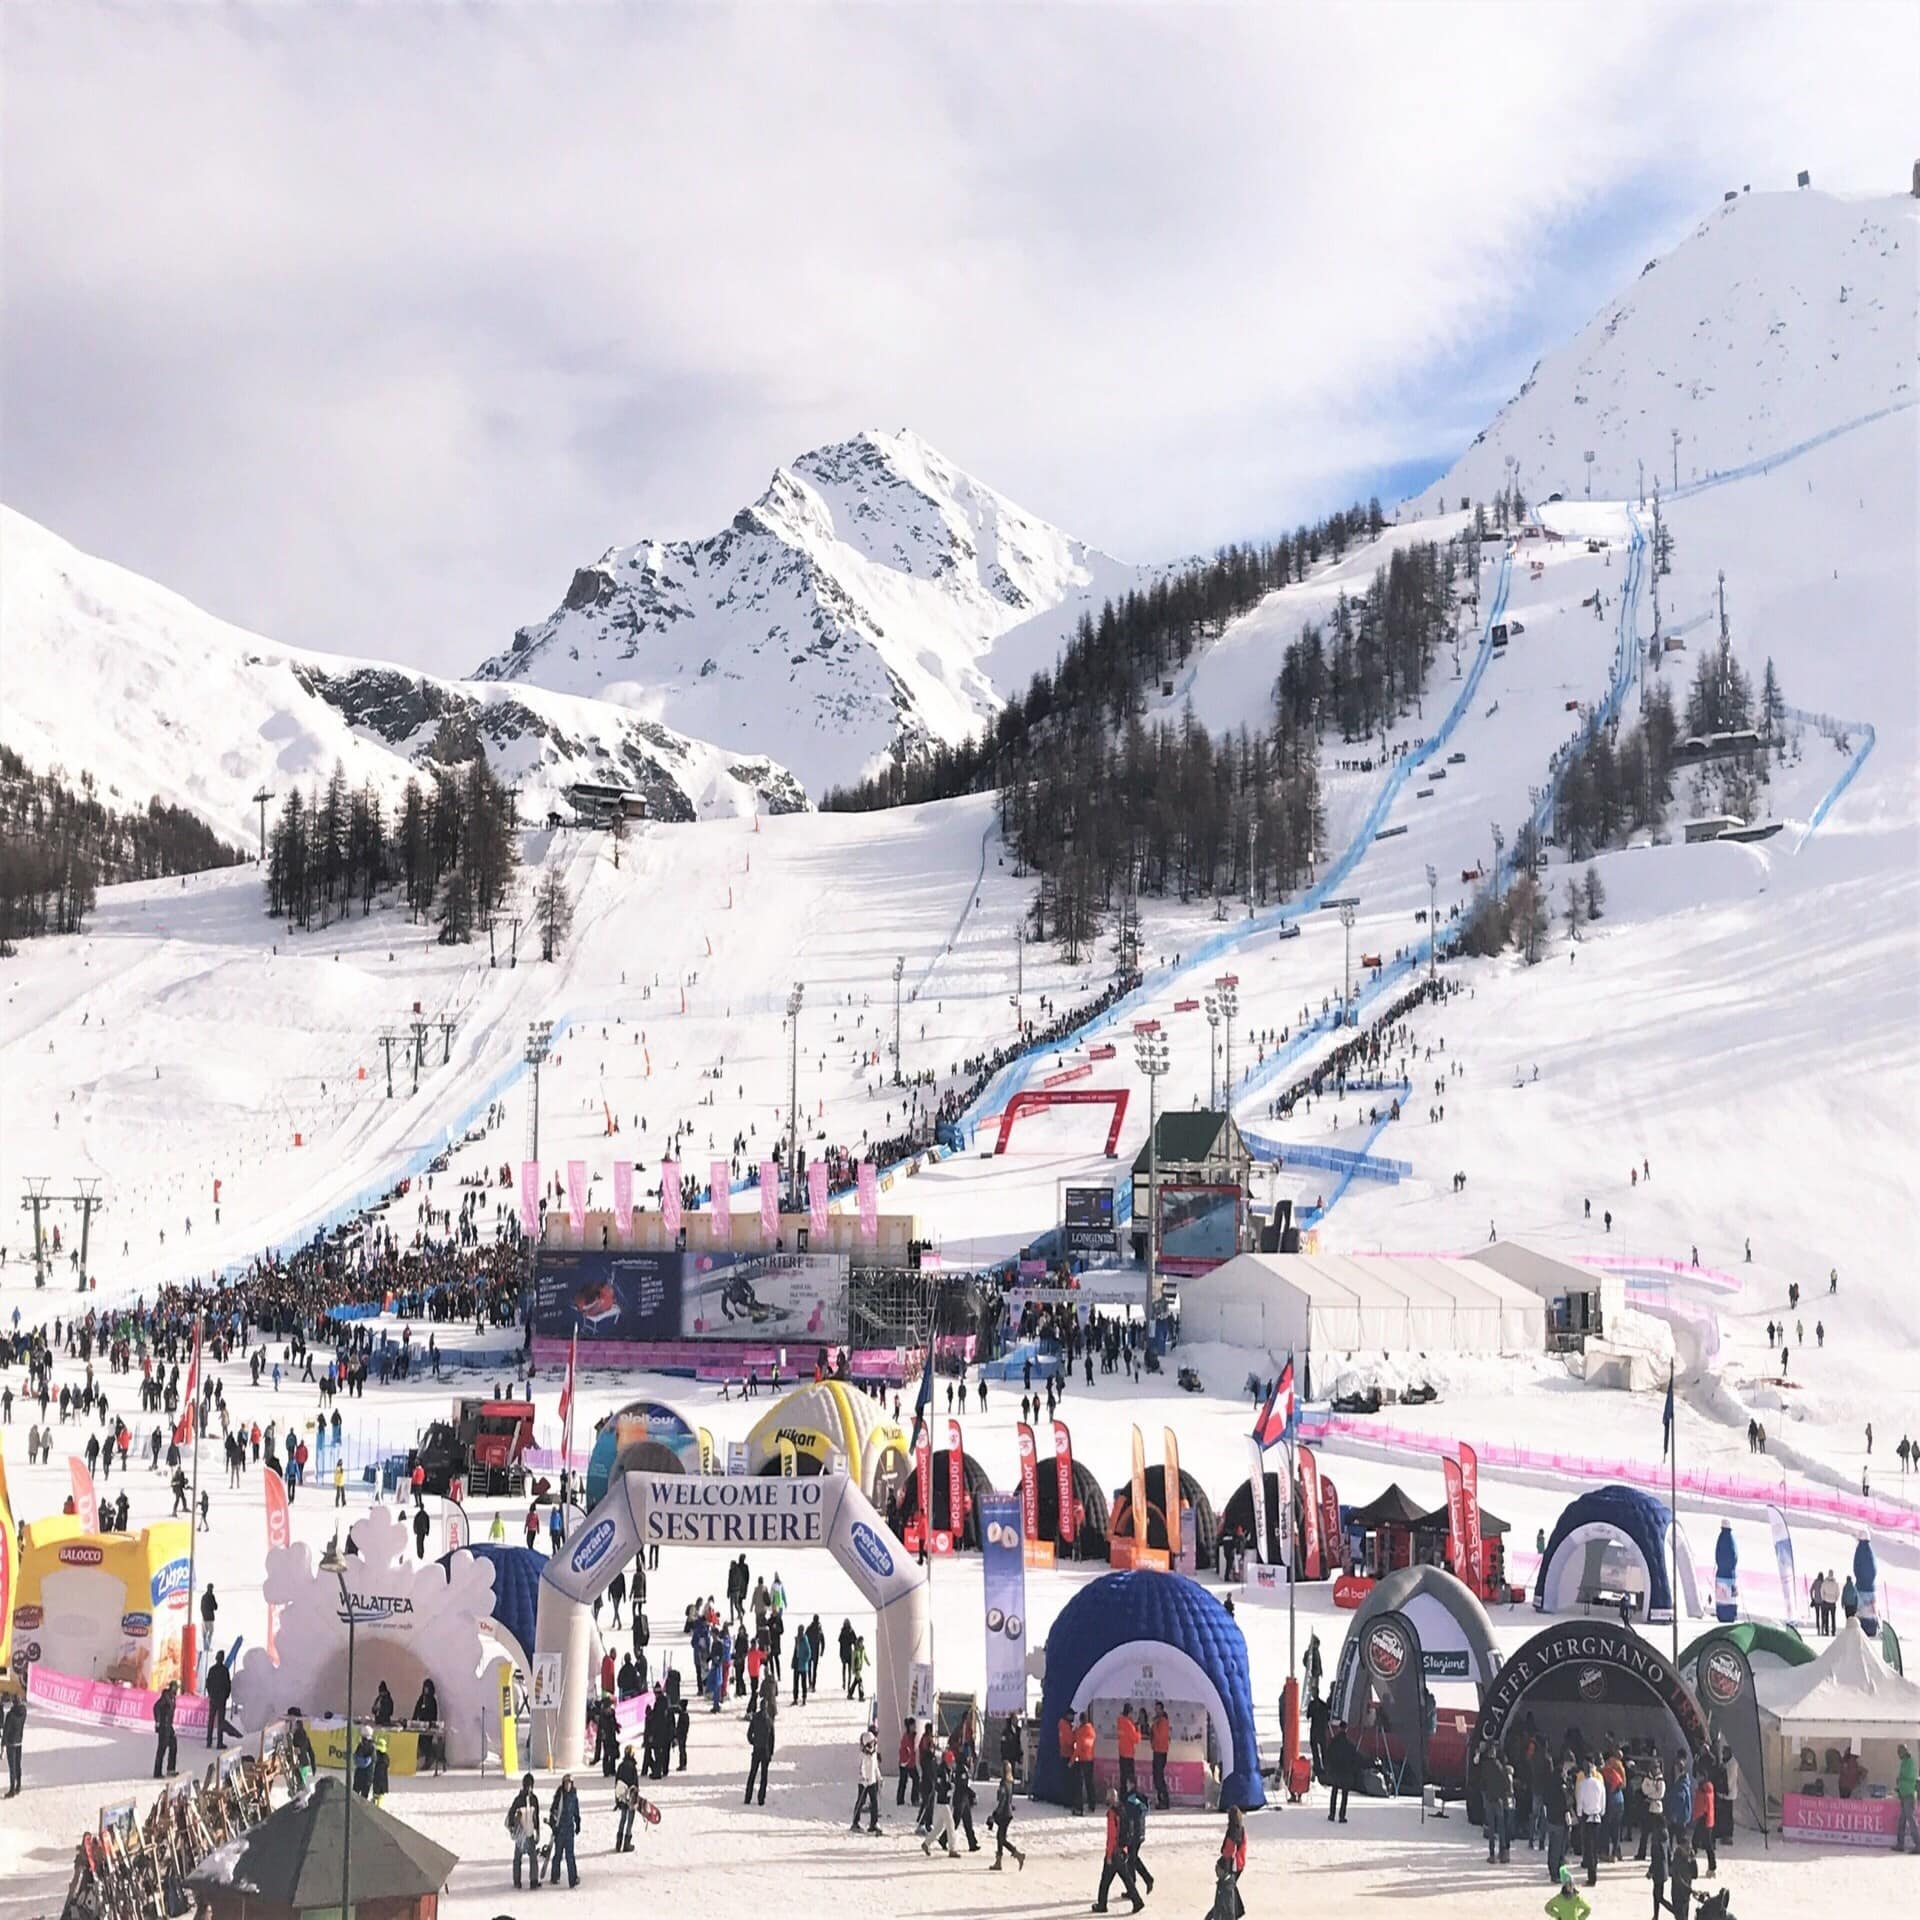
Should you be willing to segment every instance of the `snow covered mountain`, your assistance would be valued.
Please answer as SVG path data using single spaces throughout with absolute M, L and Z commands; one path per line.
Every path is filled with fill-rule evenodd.
M 1855 418 L 1920 397 L 1920 200 L 1910 195 L 1860 198 L 1801 191 L 1739 196 L 1720 205 L 1675 251 L 1655 261 L 1566 346 L 1542 358 L 1517 394 L 1422 502 L 1490 499 L 1505 485 L 1510 455 L 1528 500 L 1582 497 L 1588 485 L 1585 454 L 1593 451 L 1592 493 L 1605 499 L 1634 496 L 1640 483 L 1673 487 L 1676 459 L 1681 486 L 1776 453 Z
M 1074 540 L 965 473 L 912 433 L 865 432 L 844 443 L 818 449 L 777 470 L 762 497 L 708 539 L 618 546 L 576 573 L 559 609 L 478 668 L 478 679 L 523 682 L 602 699 L 701 736 L 774 754 L 816 791 L 870 770 L 892 752 L 967 737 L 1053 656 L 1082 610 L 1137 584 L 1144 572 Z
M 255 791 L 324 779 L 338 758 L 355 784 L 367 778 L 396 795 L 413 769 L 435 758 L 468 759 L 480 744 L 501 776 L 521 782 L 523 810 L 536 819 L 558 804 L 571 780 L 616 775 L 646 794 L 653 817 L 678 820 L 805 807 L 805 794 L 787 770 L 758 755 L 729 754 L 630 711 L 543 691 L 447 681 L 395 666 L 284 647 L 226 623 L 146 579 L 80 552 L 35 522 L 0 507 L 0 693 L 0 738 L 39 772 L 63 767 L 72 785 L 90 774 L 104 802 L 121 810 L 143 810 L 151 797 L 187 808 L 240 846 L 253 847 L 259 827 Z

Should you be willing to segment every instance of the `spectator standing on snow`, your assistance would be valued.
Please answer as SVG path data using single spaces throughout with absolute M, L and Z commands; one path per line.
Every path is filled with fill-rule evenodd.
M 1025 1852 L 1011 1842 L 1010 1834 L 1013 1812 L 1015 1773 L 1011 1760 L 1003 1763 L 994 1808 L 988 1823 L 996 1838 L 995 1852 L 989 1870 L 1001 1871 L 1004 1854 L 1011 1853 L 1020 1869 L 1024 1870 Z M 1911 1820 L 1912 1804 L 1911 1798 L 1906 1802 L 1907 1816 Z M 1916 1851 L 1920 1851 L 1920 1840 L 1916 1840 Z
M 515 1889 L 521 1888 L 522 1859 L 527 1860 L 534 1886 L 540 1885 L 539 1836 L 541 1821 L 541 1808 L 533 1773 L 524 1773 L 521 1788 L 508 1810 L 504 1822 L 514 1844 L 512 1872 Z

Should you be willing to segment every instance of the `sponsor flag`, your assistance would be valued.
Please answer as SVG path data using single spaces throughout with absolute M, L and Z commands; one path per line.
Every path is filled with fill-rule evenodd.
M 1057 1540 L 1069 1546 L 1076 1540 L 1077 1529 L 1073 1485 L 1073 1462 L 1071 1436 L 1065 1423 L 1057 1419 L 1052 1423 L 1057 1495 Z
M 1296 1448 L 1300 1487 L 1303 1578 L 1316 1581 L 1322 1577 L 1320 1530 L 1321 1512 L 1317 1463 L 1311 1449 L 1304 1445 Z
M 566 1166 L 570 1217 L 576 1238 L 584 1232 L 586 1213 L 586 1163 L 582 1160 L 569 1160 Z
M 1442 1461 L 1447 1520 L 1445 1552 L 1445 1566 L 1457 1577 L 1463 1577 L 1464 1538 L 1465 1534 L 1463 1476 L 1459 1461 L 1449 1458 Z
M 449 1553 L 467 1548 L 470 1540 L 470 1527 L 464 1506 L 457 1500 L 450 1497 L 443 1504 L 443 1537 L 445 1551 Z
M 857 1178 L 857 1195 L 860 1230 L 862 1237 L 870 1241 L 877 1239 L 878 1225 L 878 1184 L 876 1167 L 870 1160 L 859 1163 Z
M 1783 1602 L 1783 1618 L 1791 1623 L 1799 1612 L 1799 1593 L 1795 1565 L 1795 1556 L 1791 1533 L 1786 1517 L 1778 1506 L 1769 1505 L 1767 1509 Z
M 1295 1489 L 1291 1455 L 1287 1470 L 1277 1474 L 1277 1515 L 1279 1562 L 1289 1569 L 1289 1582 L 1293 1577 L 1297 1559 L 1293 1527 Z
M 281 1474 L 263 1464 L 264 1515 L 267 1547 L 269 1551 L 290 1545 L 290 1524 L 286 1486 Z M 280 1608 L 276 1605 L 267 1604 L 266 1650 L 268 1658 L 277 1663 L 277 1619 Z
M 559 1405 L 562 1426 L 561 1463 L 563 1472 L 571 1470 L 572 1438 L 576 1392 L 578 1331 L 576 1326 L 570 1337 L 568 1365 Z
M 70 1456 L 70 1478 L 76 1514 L 83 1534 L 97 1535 L 99 1531 L 98 1498 L 93 1478 L 82 1457 Z
M 949 1528 L 956 1550 L 960 1547 L 964 1534 L 965 1505 L 964 1453 L 960 1421 L 949 1415 L 946 1422 L 947 1486 L 949 1517 Z
M 710 1162 L 709 1182 L 713 1237 L 719 1245 L 731 1245 L 731 1172 L 729 1162 L 716 1159 Z
M 1177 1439 L 1171 1427 L 1163 1427 L 1163 1486 L 1166 1521 L 1167 1546 L 1171 1564 L 1178 1565 L 1182 1544 L 1182 1492 Z
M 682 1228 L 681 1166 L 677 1159 L 666 1159 L 661 1162 L 661 1204 L 663 1229 L 667 1234 L 677 1236 Z
M 1025 1540 L 1039 1540 L 1037 1457 L 1037 1443 L 1032 1425 L 1022 1421 L 1017 1428 L 1020 1475 L 1020 1500 L 1022 1535 Z
M 797 1478 L 797 1451 L 792 1441 L 783 1436 L 776 1439 L 779 1470 L 779 1477 L 787 1479 Z
M 808 1194 L 811 1230 L 816 1233 L 825 1233 L 828 1228 L 828 1199 L 829 1195 L 827 1169 L 824 1162 L 816 1160 L 809 1164 L 807 1171 Z
M 633 1208 L 632 1195 L 632 1179 L 633 1169 L 631 1161 L 617 1160 L 613 1168 L 614 1209 L 616 1217 L 616 1229 L 621 1239 L 626 1240 L 631 1234 Z
M 1271 1564 L 1273 1559 L 1266 1511 L 1264 1450 L 1257 1435 L 1248 1438 L 1249 1472 L 1248 1486 L 1252 1502 L 1257 1556 L 1262 1564 Z
M 203 1332 L 201 1323 L 196 1319 L 194 1343 L 180 1415 L 175 1425 L 172 1437 L 174 1446 L 185 1446 L 193 1443 L 196 1429 L 196 1413 L 200 1389 Z
M 1320 1480 L 1322 1549 L 1324 1565 L 1330 1577 L 1335 1571 L 1344 1552 L 1337 1491 L 1333 1482 L 1323 1474 Z
M 1289 1437 L 1296 1413 L 1293 1362 L 1290 1356 L 1255 1422 L 1253 1436 L 1262 1448 L 1274 1445 Z
M 529 1239 L 537 1237 L 539 1229 L 540 1168 L 539 1161 L 522 1161 L 520 1177 L 520 1212 L 523 1235 Z
M 1670 1362 L 1670 1376 L 1665 1398 L 1662 1418 L 1663 1436 L 1662 1460 L 1666 1459 L 1674 1443 L 1675 1400 L 1674 1393 L 1674 1373 Z
M 1143 1435 L 1137 1424 L 1131 1428 L 1131 1463 L 1130 1500 L 1135 1548 L 1143 1551 L 1148 1546 L 1148 1520 L 1145 1477 L 1145 1452 Z
M 930 1554 L 933 1529 L 932 1512 L 932 1488 L 931 1433 L 927 1422 L 919 1419 L 916 1423 L 914 1446 L 917 1503 L 921 1529 L 922 1551 Z
M 1466 1571 L 1462 1576 L 1476 1594 L 1482 1594 L 1484 1579 L 1484 1548 L 1478 1480 L 1477 1452 L 1471 1445 L 1462 1443 L 1458 1449 L 1462 1486 L 1464 1532 L 1463 1536 Z
M 714 1437 L 708 1429 L 702 1426 L 697 1429 L 697 1440 L 699 1456 L 699 1470 L 702 1475 L 712 1475 L 716 1470 L 717 1452 Z
M 760 1214 L 763 1240 L 770 1244 L 778 1238 L 780 1217 L 777 1167 L 773 1160 L 765 1159 L 760 1164 L 759 1179 Z
M 1026 1713 L 1026 1645 L 1024 1579 L 1025 1568 L 1020 1501 L 1014 1495 L 995 1493 L 983 1494 L 978 1507 L 983 1558 L 983 1587 L 985 1642 L 986 1712 L 995 1717 Z

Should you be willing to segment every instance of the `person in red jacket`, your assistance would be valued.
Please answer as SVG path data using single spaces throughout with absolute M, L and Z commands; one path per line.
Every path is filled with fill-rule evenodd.
M 1083 1713 L 1079 1725 L 1074 1731 L 1074 1771 L 1077 1793 L 1076 1811 L 1092 1812 L 1095 1802 L 1094 1767 L 1096 1737 L 1095 1730 L 1089 1713 Z
M 1171 1738 L 1170 1722 L 1162 1702 L 1156 1702 L 1150 1737 L 1153 1760 L 1153 1782 L 1156 1808 L 1165 1811 L 1171 1806 L 1167 1777 L 1167 1769 Z
M 1246 1911 L 1238 1890 L 1239 1882 L 1245 1867 L 1247 1854 L 1243 1812 L 1237 1807 L 1228 1810 L 1227 1824 L 1219 1859 L 1218 1876 L 1231 1882 L 1231 1901 L 1227 1905 L 1236 1920 L 1240 1920 Z M 1222 1903 L 1216 1899 L 1215 1912 L 1220 1912 Z
M 1137 1889 L 1130 1852 L 1123 1842 L 1117 1791 L 1110 1789 L 1107 1796 L 1105 1842 L 1102 1873 L 1092 1912 L 1107 1913 L 1107 1897 L 1113 1880 L 1118 1877 L 1131 1902 L 1133 1913 L 1141 1912 L 1145 1903 Z
M 1717 1876 L 1716 1817 L 1716 1793 L 1710 1771 L 1703 1767 L 1695 1784 L 1694 1801 L 1695 1822 L 1694 1841 L 1696 1847 L 1705 1851 L 1707 1862 L 1706 1872 L 1708 1877 Z
M 896 1799 L 896 1807 L 906 1804 L 910 1793 L 912 1805 L 917 1809 L 920 1799 L 917 1778 L 917 1738 L 915 1720 L 910 1717 L 905 1720 L 897 1751 L 898 1781 Z
M 1076 1764 L 1075 1731 L 1072 1713 L 1063 1713 L 1057 1725 L 1057 1748 L 1063 1771 L 1063 1780 L 1068 1806 L 1076 1813 L 1082 1811 L 1078 1802 L 1078 1777 Z
M 1135 1756 L 1140 1737 L 1139 1728 L 1132 1715 L 1131 1704 L 1123 1706 L 1116 1724 L 1116 1740 L 1119 1770 L 1119 1790 L 1123 1796 L 1136 1788 L 1136 1769 Z

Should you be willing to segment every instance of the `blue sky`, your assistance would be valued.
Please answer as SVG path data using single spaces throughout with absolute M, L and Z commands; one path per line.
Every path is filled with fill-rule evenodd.
M 865 427 L 911 427 L 981 478 L 1079 536 L 1130 558 L 1180 554 L 1271 531 L 1352 497 L 1422 489 L 1551 349 L 1735 184 L 1786 187 L 1800 165 L 1835 189 L 1899 191 L 1910 163 L 1910 15 L 1897 7 L 1402 4 L 1274 9 L 1168 6 L 109 8 L 31 0 L 8 11 L 0 496 L 72 540 L 277 639 L 463 671 L 555 606 L 575 566 L 622 542 L 709 533 L 760 492 L 776 463 Z

